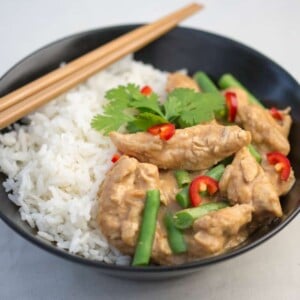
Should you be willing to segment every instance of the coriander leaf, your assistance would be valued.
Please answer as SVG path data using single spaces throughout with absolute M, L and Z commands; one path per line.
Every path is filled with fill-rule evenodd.
M 203 97 L 201 101 L 201 107 L 203 106 L 210 110 L 211 111 L 215 113 L 213 114 L 219 113 L 219 112 L 224 110 L 225 106 L 225 103 L 223 95 L 218 92 L 208 92 L 210 93 L 205 93 L 199 94 Z
M 104 135 L 108 135 L 111 131 L 116 131 L 123 125 L 127 123 L 133 119 L 133 117 L 119 112 L 117 113 L 116 111 L 116 113 L 108 115 L 98 115 L 94 116 L 91 122 L 91 127 L 99 131 L 103 132 Z
M 181 127 L 188 127 L 193 126 L 200 123 L 208 122 L 214 119 L 217 113 L 224 109 L 224 100 L 223 96 L 219 93 L 215 92 L 210 92 L 212 93 L 208 93 L 198 94 L 202 96 L 198 98 L 198 105 L 188 111 L 183 111 L 179 117 L 178 122 Z
M 184 128 L 193 126 L 197 124 L 211 121 L 214 117 L 214 115 L 212 111 L 200 109 L 196 109 L 198 110 L 194 110 L 193 113 L 189 112 L 186 112 L 182 113 L 178 120 L 178 122 L 181 128 Z
M 103 115 L 95 115 L 91 122 L 91 127 L 101 132 L 105 135 L 112 131 L 117 130 L 122 126 L 133 120 L 133 116 L 138 112 L 136 112 L 129 108 L 129 103 L 131 100 L 131 90 L 136 88 L 134 85 L 130 84 L 126 86 L 119 86 L 115 88 L 108 91 L 105 96 L 108 102 L 103 109 Z
M 104 106 L 102 115 L 98 115 L 93 118 L 91 124 L 92 128 L 102 132 L 106 135 L 111 131 L 116 130 L 125 125 L 125 126 L 134 120 L 136 120 L 136 123 L 131 123 L 129 127 L 131 131 L 136 130 L 141 130 L 147 125 L 143 125 L 143 122 L 149 124 L 151 119 L 153 124 L 154 116 L 156 117 L 155 122 L 160 123 L 164 116 L 159 103 L 157 94 L 153 93 L 149 96 L 141 94 L 139 86 L 133 84 L 129 84 L 125 86 L 119 86 L 108 91 L 107 91 L 105 96 L 108 101 L 106 105 Z M 145 113 L 145 112 L 153 114 L 152 118 L 143 116 L 137 119 L 135 119 L 136 115 Z M 163 122 L 166 122 L 165 118 Z
M 169 94 L 168 99 L 163 105 L 163 106 L 165 113 L 165 117 L 170 121 L 176 119 L 181 113 L 183 109 L 182 104 L 178 99 L 176 96 L 170 95 Z
M 158 100 L 159 98 L 157 94 L 153 93 L 152 92 L 150 96 L 146 96 L 141 93 L 139 86 L 133 84 L 129 84 L 126 86 L 119 86 L 118 88 L 110 90 L 106 93 L 106 98 L 115 104 L 117 100 L 118 104 L 124 107 L 132 107 L 137 109 L 142 112 L 146 111 L 150 111 L 162 117 L 164 116 L 161 110 L 161 108 Z
M 224 98 L 219 92 L 201 93 L 196 92 L 190 89 L 180 88 L 176 89 L 169 94 L 167 99 L 163 106 L 164 108 L 166 118 L 173 123 L 174 121 L 181 127 L 186 127 L 193 126 L 200 123 L 211 121 L 220 110 L 224 109 Z
M 106 91 L 105 98 L 110 101 L 108 105 L 118 105 L 118 106 L 123 108 L 127 108 L 132 98 L 132 91 L 138 90 L 138 87 L 132 84 L 128 84 L 127 86 L 119 86 L 116 88 Z
M 165 115 L 168 120 L 174 119 L 181 115 L 182 111 L 188 111 L 198 106 L 198 102 L 199 96 L 200 94 L 191 89 L 185 88 L 177 88 L 172 91 L 172 92 L 168 94 L 168 97 L 166 101 L 163 106 L 164 107 Z
M 127 132 L 130 133 L 135 133 L 140 131 L 139 127 L 135 125 L 137 124 L 134 123 L 134 120 L 133 122 L 129 122 L 126 127 Z
M 150 96 L 145 96 L 139 92 L 133 94 L 133 98 L 130 103 L 130 107 L 132 107 L 136 108 L 142 112 L 151 112 L 164 118 L 164 114 L 163 114 L 158 100 L 159 98 L 157 94 L 153 93 L 152 92 Z
M 135 119 L 129 122 L 127 126 L 127 130 L 131 133 L 141 131 L 147 131 L 147 129 L 155 125 L 160 124 L 167 123 L 168 121 L 164 118 L 160 116 L 147 112 L 143 112 L 145 113 L 141 113 L 135 117 Z

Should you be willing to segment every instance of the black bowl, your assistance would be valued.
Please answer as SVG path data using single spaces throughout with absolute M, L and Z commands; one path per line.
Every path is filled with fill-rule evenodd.
M 259 99 L 268 99 L 266 104 L 273 104 L 280 108 L 291 106 L 294 123 L 290 134 L 291 148 L 290 159 L 295 171 L 297 181 L 293 189 L 287 196 L 282 198 L 284 217 L 279 221 L 268 228 L 264 228 L 252 236 L 246 243 L 227 253 L 174 267 L 154 266 L 145 267 L 117 266 L 87 259 L 70 254 L 60 249 L 35 235 L 35 231 L 22 221 L 18 212 L 18 208 L 9 200 L 1 184 L 0 187 L 0 216 L 8 225 L 21 235 L 38 246 L 54 254 L 75 262 L 94 267 L 107 274 L 132 278 L 145 278 L 153 279 L 168 278 L 196 271 L 205 266 L 220 262 L 245 252 L 260 244 L 278 232 L 290 222 L 300 210 L 300 119 L 300 89 L 298 83 L 284 70 L 271 60 L 257 52 L 241 44 L 221 36 L 197 30 L 178 27 L 150 45 L 135 54 L 136 59 L 153 65 L 163 70 L 172 71 L 185 68 L 192 73 L 198 70 L 206 71 L 215 80 L 227 71 L 239 78 Z M 51 44 L 41 49 L 24 59 L 5 74 L 0 81 L 0 97 L 13 90 L 58 67 L 61 62 L 67 62 L 137 27 L 139 25 L 126 25 L 93 30 L 68 37 Z M 0 177 L 1 182 L 6 178 L 2 173 Z

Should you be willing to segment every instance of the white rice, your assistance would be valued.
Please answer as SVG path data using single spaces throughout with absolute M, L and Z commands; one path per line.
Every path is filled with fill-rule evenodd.
M 135 83 L 142 86 L 146 84 L 152 86 L 156 92 L 163 96 L 166 79 L 166 73 L 156 70 L 152 66 L 134 61 L 128 57 L 92 77 L 86 82 L 53 101 L 28 117 L 31 121 L 30 126 L 15 126 L 13 131 L 0 135 L 0 168 L 3 173 L 7 174 L 8 178 L 3 184 L 9 195 L 10 200 L 20 207 L 19 211 L 23 220 L 36 229 L 39 237 L 54 243 L 58 247 L 78 255 L 91 259 L 120 264 L 128 264 L 128 257 L 123 256 L 109 245 L 99 230 L 95 220 L 98 205 L 96 195 L 100 184 L 103 180 L 106 172 L 112 165 L 110 159 L 116 150 L 109 139 L 90 128 L 90 121 L 95 114 L 100 113 L 105 102 L 104 95 L 108 89 L 129 83 Z

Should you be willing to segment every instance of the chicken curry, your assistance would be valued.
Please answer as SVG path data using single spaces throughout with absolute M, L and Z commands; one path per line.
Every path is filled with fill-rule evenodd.
M 155 95 L 151 88 L 147 86 L 138 91 L 131 87 L 124 88 L 120 103 L 127 129 L 119 122 L 116 128 L 104 124 L 112 115 L 100 116 L 93 120 L 93 126 L 108 135 L 119 152 L 111 159 L 114 163 L 100 187 L 98 194 L 99 201 L 98 222 L 101 231 L 111 245 L 123 253 L 133 257 L 133 266 L 146 265 L 151 262 L 163 265 L 175 265 L 222 253 L 242 243 L 256 229 L 271 222 L 283 214 L 279 198 L 290 190 L 295 181 L 294 174 L 287 157 L 290 150 L 288 136 L 291 124 L 290 110 L 267 109 L 230 74 L 222 76 L 219 83 L 223 91 L 219 90 L 206 74 L 199 72 L 193 78 L 180 73 L 170 74 L 167 82 L 168 102 L 161 104 L 154 99 Z M 125 94 L 129 99 L 126 107 L 124 103 Z M 133 113 L 125 115 L 125 110 L 129 108 Z

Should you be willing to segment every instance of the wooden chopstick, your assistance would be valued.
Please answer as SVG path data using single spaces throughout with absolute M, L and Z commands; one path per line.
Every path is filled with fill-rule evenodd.
M 49 101 L 78 84 L 97 72 L 121 58 L 130 53 L 140 49 L 176 26 L 179 22 L 203 8 L 201 5 L 193 3 L 151 24 L 140 27 L 80 57 L 74 60 L 63 67 L 55 70 L 5 96 L 0 99 L 0 128 L 4 128 L 29 113 L 35 110 Z
M 90 52 L 72 61 L 62 68 L 57 69 L 30 83 L 5 96 L 0 99 L 0 112 L 7 108 L 41 90 L 69 75 L 83 67 L 97 60 L 115 50 L 116 47 L 122 47 L 123 44 L 126 44 L 140 35 L 144 35 L 153 30 L 154 28 L 159 27 L 163 24 L 171 20 L 176 20 L 180 21 L 201 8 L 201 6 L 193 3 L 153 23 L 136 29 Z

